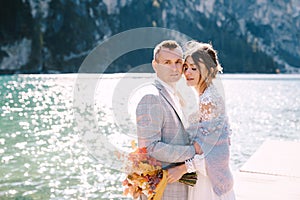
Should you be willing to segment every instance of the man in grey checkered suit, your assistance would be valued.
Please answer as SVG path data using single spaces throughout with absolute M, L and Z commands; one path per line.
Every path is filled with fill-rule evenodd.
M 147 147 L 148 153 L 153 157 L 162 162 L 163 167 L 176 163 L 184 162 L 184 161 L 193 157 L 197 151 L 197 144 L 191 145 L 187 134 L 184 129 L 182 118 L 183 116 L 180 104 L 180 100 L 176 94 L 176 82 L 178 82 L 182 75 L 183 53 L 181 48 L 178 43 L 172 40 L 168 40 L 162 42 L 155 47 L 154 51 L 154 55 L 152 63 L 153 68 L 157 76 L 155 81 L 151 84 L 143 86 L 141 89 L 143 96 L 137 106 L 136 111 L 138 142 L 139 147 Z M 186 171 L 185 164 L 180 167 L 168 169 L 168 183 L 163 195 L 163 200 L 186 200 L 188 195 L 188 186 L 177 181 Z M 144 196 L 142 199 L 146 199 Z

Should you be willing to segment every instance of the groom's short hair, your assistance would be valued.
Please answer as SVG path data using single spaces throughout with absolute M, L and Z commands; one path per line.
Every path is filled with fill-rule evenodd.
M 162 47 L 167 48 L 171 50 L 178 48 L 182 51 L 182 49 L 180 45 L 174 40 L 167 40 L 163 41 L 156 45 L 153 52 L 153 59 L 157 61 L 157 56 L 160 51 Z

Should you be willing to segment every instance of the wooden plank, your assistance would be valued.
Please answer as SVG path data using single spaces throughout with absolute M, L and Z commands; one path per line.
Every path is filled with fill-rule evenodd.
M 300 154 L 299 156 L 300 148 L 300 142 L 290 141 L 266 141 L 250 158 L 240 170 L 242 172 L 247 172 L 265 174 L 281 176 L 294 177 L 300 178 Z
M 241 172 L 237 172 L 234 177 L 235 181 L 234 189 L 236 194 L 236 199 L 239 200 L 284 200 L 282 199 L 291 200 L 300 200 L 300 180 L 299 178 L 279 176 L 260 174 Z
M 278 200 L 286 199 L 291 200 L 300 200 L 300 157 L 298 154 L 300 151 L 300 142 L 288 141 L 266 141 L 251 157 L 240 170 L 241 171 L 234 174 L 235 182 L 234 189 L 236 193 L 237 200 L 263 200 L 267 199 Z

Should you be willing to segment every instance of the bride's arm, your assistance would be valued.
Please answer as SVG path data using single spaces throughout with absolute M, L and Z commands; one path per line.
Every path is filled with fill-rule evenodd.
M 205 176 L 207 175 L 205 166 L 204 155 L 202 149 L 198 143 L 197 142 L 193 142 L 195 143 L 193 144 L 196 150 L 196 155 L 192 158 L 185 161 L 185 172 L 189 173 L 197 171 Z
M 203 174 L 201 175 L 207 176 L 203 152 L 200 146 L 197 142 L 194 142 L 194 146 L 197 154 L 192 158 L 185 161 L 185 164 L 184 164 L 168 169 L 168 183 L 172 183 L 175 182 L 181 178 L 185 173 L 189 173 L 197 171 L 197 172 Z
M 185 160 L 185 165 L 187 169 L 188 174 L 189 173 L 197 171 L 197 172 L 203 174 L 201 175 L 207 176 L 206 168 L 205 163 L 204 154 L 198 155 L 200 154 L 196 154 L 193 158 L 186 161 Z
M 197 144 L 200 148 L 200 153 L 196 154 L 193 158 L 185 161 L 185 164 L 188 172 L 192 172 L 197 171 L 202 174 L 202 175 L 207 176 L 204 156 L 201 146 L 201 142 L 199 137 L 197 137 L 198 134 L 202 134 L 206 135 L 205 131 L 207 130 L 200 128 L 202 127 L 198 125 L 202 122 L 208 121 L 218 116 L 218 112 L 214 112 L 216 108 L 216 107 L 215 103 L 211 101 L 211 98 L 205 98 L 204 101 L 200 101 L 199 104 L 199 111 L 198 120 L 197 120 L 192 124 L 188 130 L 190 138 L 194 144 L 195 148 L 196 149 Z

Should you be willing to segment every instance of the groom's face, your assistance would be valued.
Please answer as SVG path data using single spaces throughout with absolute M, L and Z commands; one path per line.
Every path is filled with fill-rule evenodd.
M 158 53 L 155 60 L 153 60 L 152 64 L 155 71 L 158 77 L 163 81 L 167 83 L 172 83 L 176 82 L 181 78 L 182 72 L 182 66 L 183 62 L 182 57 L 182 52 L 180 48 L 170 49 L 162 47 Z

